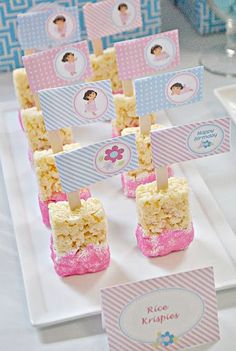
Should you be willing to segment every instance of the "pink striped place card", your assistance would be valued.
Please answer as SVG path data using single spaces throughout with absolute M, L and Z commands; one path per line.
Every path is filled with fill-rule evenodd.
M 119 76 L 120 80 L 130 80 L 154 74 L 161 71 L 173 68 L 180 63 L 180 56 L 179 43 L 178 30 L 172 30 L 174 31 L 165 32 L 154 35 L 136 39 L 115 43 Z
M 157 168 L 180 162 L 214 155 L 230 151 L 230 137 L 231 133 L 230 126 L 231 121 L 229 117 L 203 122 L 192 123 L 180 126 L 167 128 L 159 131 L 155 131 L 151 133 L 151 138 L 152 152 L 154 167 Z
M 101 292 L 103 319 L 108 336 L 110 351 L 144 351 L 174 351 L 188 349 L 203 344 L 219 340 L 219 331 L 217 307 L 213 268 L 208 267 L 195 270 L 163 277 L 105 288 Z
M 141 7 L 140 0 L 106 0 L 93 4 L 90 3 L 85 5 L 83 9 L 84 11 L 85 24 L 87 29 L 88 38 L 92 40 L 107 36 L 114 34 L 132 30 L 137 28 L 142 27 Z
M 92 71 L 90 63 L 88 45 L 87 41 L 80 42 L 44 51 L 23 57 L 23 61 L 28 77 L 31 91 L 36 94 L 39 90 L 73 84 L 84 81 L 85 78 L 89 78 L 92 74 Z

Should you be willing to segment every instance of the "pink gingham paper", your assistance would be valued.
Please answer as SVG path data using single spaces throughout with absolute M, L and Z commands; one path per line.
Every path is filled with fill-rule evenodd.
M 90 63 L 88 44 L 86 40 L 81 42 L 59 47 L 37 53 L 23 57 L 24 68 L 25 67 L 31 90 L 34 94 L 43 89 L 57 87 L 83 82 L 85 78 L 89 78 L 92 74 L 92 71 Z
M 119 76 L 120 80 L 130 80 L 154 74 L 160 71 L 171 69 L 180 63 L 180 55 L 178 29 L 171 31 L 141 38 L 115 43 Z M 162 46 L 162 51 L 158 57 L 154 55 L 155 50 L 151 53 L 152 49 L 156 46 Z
M 90 3 L 85 5 L 83 9 L 88 38 L 92 40 L 100 38 L 106 36 L 142 27 L 142 23 L 141 10 L 140 0 L 128 0 L 124 1 L 110 0 L 106 0 L 93 4 Z
M 214 273 L 212 267 L 204 268 L 152 279 L 109 287 L 102 290 L 101 295 L 103 319 L 108 336 L 109 346 L 109 351 L 174 351 L 187 349 L 211 342 L 219 340 L 219 331 L 216 295 L 214 280 Z

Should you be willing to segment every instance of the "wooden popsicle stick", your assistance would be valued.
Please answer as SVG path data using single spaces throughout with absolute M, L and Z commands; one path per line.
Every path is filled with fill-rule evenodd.
M 51 145 L 51 146 L 53 153 L 57 153 L 63 151 L 63 145 L 60 134 L 59 130 L 55 130 L 57 131 L 47 131 L 48 138 Z
M 123 92 L 126 97 L 132 97 L 134 94 L 134 89 L 132 80 L 123 80 L 122 82 Z
M 93 51 L 96 57 L 97 56 L 103 55 L 103 46 L 102 41 L 99 37 L 99 39 L 96 39 L 92 40 Z
M 31 55 L 32 54 L 36 52 L 36 50 L 34 49 L 25 49 L 24 52 L 25 56 Z
M 146 135 L 150 133 L 151 129 L 151 120 L 150 116 L 142 116 L 144 117 L 139 117 L 139 122 L 140 130 L 141 134 Z
M 80 192 L 79 190 L 73 192 L 67 193 L 68 203 L 69 201 L 70 210 L 72 211 L 76 209 L 81 207 Z
M 41 110 L 39 98 L 38 94 L 34 94 L 33 96 L 35 104 L 35 106 L 39 112 Z
M 157 191 L 164 190 L 168 188 L 168 168 L 166 167 L 161 167 L 157 169 L 155 169 L 157 181 Z

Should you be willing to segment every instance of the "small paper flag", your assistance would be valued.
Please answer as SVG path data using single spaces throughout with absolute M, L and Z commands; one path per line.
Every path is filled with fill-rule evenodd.
M 174 72 L 166 73 L 159 75 L 137 79 L 134 81 L 136 96 L 136 111 L 138 116 L 145 116 L 151 113 L 172 108 L 183 105 L 195 103 L 203 99 L 203 74 L 204 70 L 202 66 Z
M 180 56 L 179 45 L 178 30 L 174 30 L 172 31 L 166 32 L 142 38 L 136 39 L 115 43 L 119 76 L 120 80 L 130 80 L 154 74 L 161 71 L 173 68 L 180 63 Z
M 141 10 L 140 0 L 127 0 L 123 1 L 111 0 L 107 0 L 92 4 L 88 4 L 84 6 L 84 15 L 86 27 L 87 28 L 88 38 L 92 40 L 118 33 L 142 27 L 142 23 Z
M 40 104 L 43 114 L 46 127 L 47 130 L 56 130 L 61 128 L 95 123 L 99 121 L 107 121 L 112 119 L 116 116 L 112 92 L 111 83 L 109 80 L 79 84 L 56 88 L 43 90 L 39 92 Z
M 63 86 L 77 83 L 82 81 L 86 78 L 89 78 L 92 74 L 89 56 L 89 51 L 87 41 L 83 41 L 81 42 L 72 44 L 44 51 L 23 57 L 23 61 L 28 77 L 31 90 L 34 93 L 40 90 L 55 87 Z
M 173 127 L 151 132 L 152 157 L 155 168 L 161 167 L 193 159 L 201 158 L 230 151 L 230 117 L 220 119 L 212 120 L 205 122 L 200 122 L 183 125 L 184 126 Z
M 136 139 L 135 134 L 128 135 L 106 140 L 101 142 L 61 154 L 55 156 L 57 166 L 63 191 L 67 193 L 72 192 L 80 188 L 82 188 L 105 179 L 127 171 L 132 170 L 138 167 L 138 157 L 136 149 Z
M 27 49 L 44 50 L 53 47 L 73 42 L 80 41 L 81 38 L 78 20 L 78 8 L 76 7 L 65 8 L 61 7 L 57 7 L 44 10 L 43 9 L 39 12 L 32 12 L 17 16 L 18 22 L 18 31 L 19 39 L 22 49 Z

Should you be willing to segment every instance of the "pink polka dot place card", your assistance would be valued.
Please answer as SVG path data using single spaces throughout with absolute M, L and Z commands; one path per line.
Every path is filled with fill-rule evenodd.
M 134 81 L 136 96 L 136 111 L 138 116 L 144 116 L 151 113 L 176 107 L 187 104 L 195 103 L 201 101 L 203 97 L 203 80 L 204 68 L 200 66 L 198 67 L 194 67 L 190 69 L 185 69 L 180 71 L 172 72 L 154 76 L 137 79 Z
M 213 267 L 209 267 L 195 270 L 167 276 L 105 288 L 101 290 L 102 313 L 104 325 L 107 331 L 110 351 L 120 351 L 122 346 L 122 351 L 171 351 L 184 350 L 212 342 L 216 342 L 220 339 L 216 296 Z
M 56 130 L 62 128 L 88 124 L 100 121 L 108 121 L 115 118 L 116 114 L 115 113 L 114 101 L 112 93 L 111 82 L 108 80 L 88 83 L 84 83 L 62 87 L 42 90 L 39 93 L 40 104 L 43 114 L 46 127 L 47 130 Z
M 18 25 L 18 33 L 19 39 L 22 49 L 40 50 L 44 50 L 53 47 L 62 45 L 68 43 L 79 41 L 81 37 L 80 34 L 80 29 L 78 19 L 78 7 L 73 7 L 65 8 L 61 6 L 56 5 L 48 7 L 46 7 L 37 12 L 29 12 L 26 14 L 17 15 Z
M 165 32 L 158 34 L 141 38 L 115 43 L 115 47 L 117 56 L 119 78 L 121 81 L 130 80 L 154 74 L 161 71 L 170 69 L 176 66 L 180 63 L 180 52 L 179 45 L 178 30 L 172 30 L 174 31 Z
M 161 167 L 166 167 L 172 164 L 194 159 L 205 157 L 228 152 L 230 151 L 231 125 L 231 120 L 229 116 L 224 118 L 201 122 L 199 122 L 173 127 L 151 132 L 151 137 L 152 155 L 154 167 L 157 169 Z
M 23 61 L 28 77 L 31 91 L 36 94 L 39 90 L 73 84 L 84 81 L 84 80 L 92 75 L 92 71 L 89 58 L 89 50 L 87 41 L 83 41 L 81 42 L 75 43 L 32 54 L 28 56 L 23 56 Z
M 134 134 L 129 134 L 131 135 L 122 136 L 106 140 L 62 154 L 55 155 L 55 159 L 61 182 L 63 191 L 69 193 L 114 176 L 126 171 L 132 170 L 138 168 L 138 157 L 136 147 L 136 139 Z

